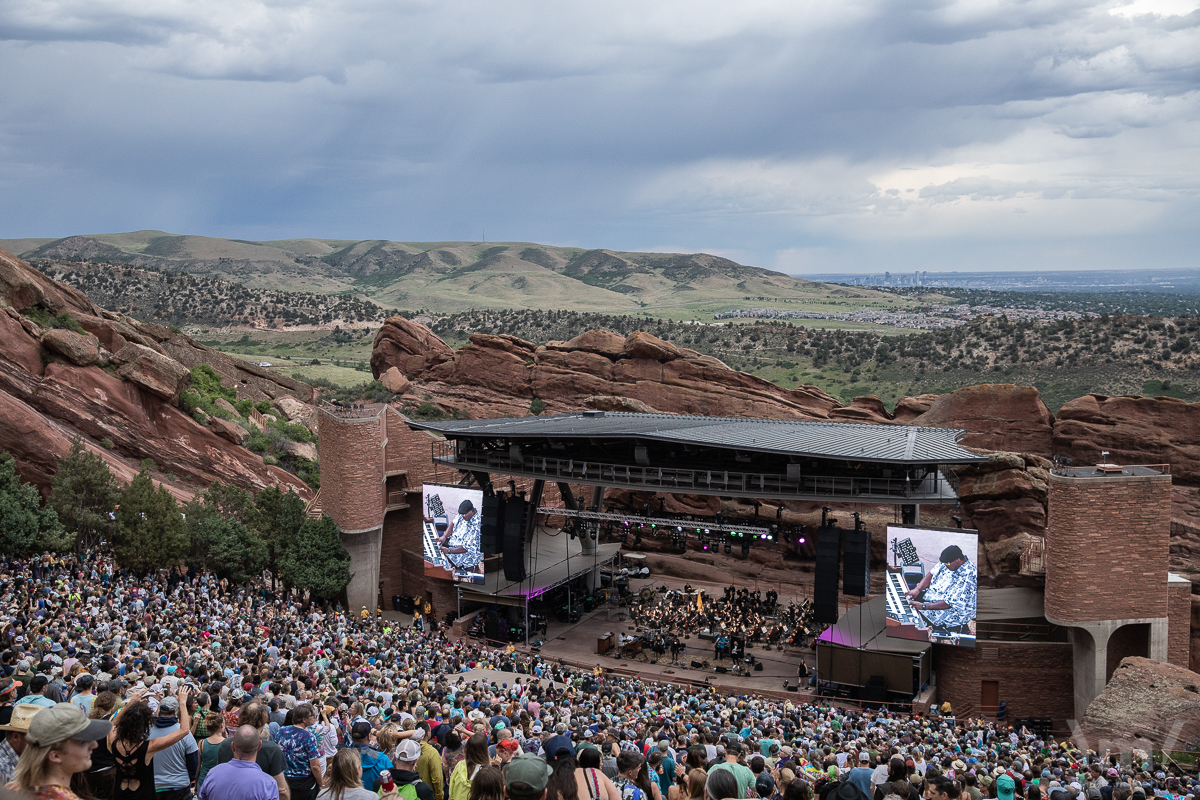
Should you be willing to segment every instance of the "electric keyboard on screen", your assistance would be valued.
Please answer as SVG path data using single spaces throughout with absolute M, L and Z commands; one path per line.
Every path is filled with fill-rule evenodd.
M 888 570 L 886 574 L 886 603 L 888 619 L 888 624 L 918 627 L 928 627 L 928 624 L 911 605 L 909 599 L 905 593 L 909 590 L 901 572 Z
M 424 558 L 427 562 L 439 567 L 446 568 L 447 564 L 444 555 L 437 546 L 437 542 L 433 524 L 423 521 Z

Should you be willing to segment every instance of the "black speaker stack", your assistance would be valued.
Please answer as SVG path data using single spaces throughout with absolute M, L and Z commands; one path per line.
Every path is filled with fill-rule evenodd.
M 505 499 L 502 494 L 485 494 L 482 500 L 480 534 L 480 549 L 484 555 L 494 555 L 502 551 L 501 543 L 503 538 Z
M 816 559 L 814 579 L 814 617 L 816 622 L 832 624 L 838 621 L 838 582 L 840 569 L 842 529 L 835 525 L 825 525 L 817 530 Z
M 502 547 L 504 578 L 509 581 L 522 581 L 527 577 L 525 569 L 525 542 L 524 538 L 525 518 L 528 508 L 528 502 L 520 498 L 510 497 L 504 504 L 504 521 Z
M 843 572 L 843 593 L 848 596 L 863 597 L 868 596 L 870 575 L 870 533 L 864 529 L 844 531 L 843 538 L 844 559 Z

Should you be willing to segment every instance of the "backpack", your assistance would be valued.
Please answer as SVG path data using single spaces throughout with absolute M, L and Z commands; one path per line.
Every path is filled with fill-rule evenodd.
M 417 786 L 422 781 L 415 781 L 408 784 L 396 784 L 396 790 L 402 800 L 418 800 Z M 382 797 L 382 789 L 380 793 Z

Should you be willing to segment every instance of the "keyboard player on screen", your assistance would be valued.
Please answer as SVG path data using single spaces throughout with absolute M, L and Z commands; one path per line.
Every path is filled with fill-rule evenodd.
M 943 550 L 939 559 L 940 563 L 935 567 L 911 590 L 905 593 L 910 600 L 912 608 L 918 610 L 933 627 L 944 629 L 964 628 L 976 617 L 977 567 L 969 562 L 959 546 L 951 545 Z
M 470 500 L 463 500 L 458 507 L 458 515 L 449 526 L 444 536 L 439 539 L 438 545 L 454 569 L 472 572 L 480 572 L 479 567 L 483 557 L 480 547 L 481 523 L 478 513 Z

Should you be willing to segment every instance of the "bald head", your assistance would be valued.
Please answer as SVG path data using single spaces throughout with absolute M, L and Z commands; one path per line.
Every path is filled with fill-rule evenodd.
M 250 725 L 241 725 L 236 731 L 232 739 L 231 747 L 235 758 L 250 761 L 254 761 L 261 745 L 261 741 L 258 729 Z

